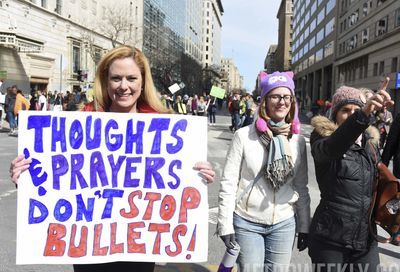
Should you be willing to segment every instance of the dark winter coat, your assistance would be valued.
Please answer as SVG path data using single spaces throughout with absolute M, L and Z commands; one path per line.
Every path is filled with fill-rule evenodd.
M 368 248 L 373 241 L 368 228 L 368 212 L 372 198 L 372 188 L 376 170 L 376 162 L 379 158 L 377 147 L 379 140 L 379 133 L 377 129 L 369 125 L 369 119 L 362 111 L 357 111 L 352 115 L 339 127 L 326 117 L 318 116 L 312 119 L 312 124 L 315 128 L 311 135 L 310 141 L 312 154 L 314 159 L 316 176 L 321 195 L 321 199 L 313 218 L 310 229 L 311 239 L 316 239 L 322 242 L 341 247 L 358 250 Z M 358 137 L 364 133 L 361 146 L 354 144 Z
M 400 179 L 400 124 L 400 112 L 395 118 L 390 129 L 382 155 L 382 162 L 386 165 L 388 165 L 392 157 L 393 157 L 393 173 L 396 177 Z

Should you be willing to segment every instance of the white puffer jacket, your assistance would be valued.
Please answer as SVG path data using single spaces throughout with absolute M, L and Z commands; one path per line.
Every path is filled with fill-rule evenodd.
M 308 233 L 310 221 L 310 199 L 307 186 L 308 182 L 306 145 L 304 137 L 300 135 L 294 135 L 289 141 L 295 166 L 294 175 L 275 193 L 270 184 L 262 177 L 256 182 L 252 190 L 248 190 L 236 205 L 237 200 L 251 183 L 264 166 L 268 157 L 268 152 L 259 139 L 254 124 L 253 124 L 240 129 L 235 133 L 228 151 L 225 165 L 221 181 L 221 185 L 219 195 L 219 208 L 217 232 L 220 236 L 234 233 L 233 222 L 233 214 L 234 212 L 243 218 L 252 222 L 269 225 L 276 224 L 287 219 L 292 217 L 296 212 L 297 232 Z

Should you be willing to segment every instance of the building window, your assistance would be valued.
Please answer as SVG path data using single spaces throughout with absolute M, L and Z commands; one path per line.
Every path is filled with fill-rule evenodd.
M 316 53 L 315 58 L 315 62 L 318 62 L 322 60 L 323 58 L 323 48 L 319 49 Z
M 377 0 L 377 6 L 379 6 L 383 4 L 383 3 L 387 1 L 385 0 Z
M 72 69 L 73 73 L 78 73 L 78 70 L 82 69 L 81 68 L 81 43 L 77 41 L 72 41 Z
M 395 17 L 395 27 L 399 27 L 400 25 L 400 8 L 396 10 Z
M 363 30 L 362 33 L 362 44 L 364 44 L 368 42 L 369 40 L 369 28 L 367 28 Z
M 356 24 L 357 20 L 358 22 L 359 11 L 358 9 L 352 13 L 349 17 L 348 19 L 349 25 L 349 27 L 355 24 Z
M 372 0 L 370 0 L 366 1 L 363 5 L 363 15 L 364 17 L 368 15 L 372 7 Z
M 309 49 L 312 50 L 310 49 L 314 48 L 315 44 L 315 38 L 313 35 L 309 41 Z
M 325 45 L 324 50 L 324 57 L 326 58 L 328 56 L 333 54 L 334 48 L 334 41 L 333 41 L 329 42 L 329 43 Z
M 335 0 L 329 0 L 326 6 L 326 15 L 328 15 L 335 6 L 336 2 Z
M 55 12 L 61 15 L 62 9 L 62 0 L 56 0 L 56 5 Z
M 308 62 L 309 66 L 312 66 L 315 62 L 315 55 L 313 54 L 310 56 L 309 57 Z
M 41 0 L 41 7 L 43 8 L 47 8 L 47 0 Z
M 326 24 L 325 29 L 325 36 L 327 36 L 332 32 L 333 32 L 335 25 L 335 18 L 333 18 Z
M 347 46 L 346 50 L 347 52 L 352 50 L 357 47 L 357 34 L 353 36 L 347 41 Z
M 384 73 L 384 61 L 381 61 L 379 64 L 379 75 L 385 74 Z
M 392 61 L 391 72 L 393 73 L 397 72 L 398 60 L 397 56 L 396 58 L 395 56 L 393 59 L 392 57 Z
M 317 33 L 316 38 L 316 44 L 318 44 L 320 42 L 324 39 L 324 28 L 323 28 Z
M 387 16 L 379 20 L 376 24 L 376 37 L 380 36 L 386 33 L 387 31 L 387 24 L 388 18 Z
M 316 25 L 316 20 L 315 17 L 313 21 L 311 21 L 310 26 L 310 33 L 312 33 L 316 27 L 317 23 Z
M 325 16 L 325 6 L 319 13 L 317 17 L 317 25 L 318 25 L 324 20 Z

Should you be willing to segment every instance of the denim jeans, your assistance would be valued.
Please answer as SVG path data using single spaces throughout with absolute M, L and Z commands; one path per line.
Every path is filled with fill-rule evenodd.
M 7 118 L 9 123 L 10 129 L 15 129 L 17 127 L 15 117 L 13 112 L 8 112 L 10 111 L 6 112 Z
M 273 225 L 267 225 L 255 223 L 244 219 L 236 214 L 234 214 L 233 221 L 235 232 L 236 240 L 240 246 L 240 251 L 238 259 L 238 265 L 240 269 L 239 272 L 255 272 L 274 271 L 283 272 L 288 270 L 291 258 L 295 234 L 295 218 L 293 217 Z

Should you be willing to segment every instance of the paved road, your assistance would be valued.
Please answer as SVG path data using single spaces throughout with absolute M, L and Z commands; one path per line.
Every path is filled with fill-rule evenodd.
M 17 193 L 15 188 L 9 180 L 8 175 L 9 161 L 16 156 L 17 144 L 17 138 L 8 136 L 4 131 L 0 131 L 0 246 L 0 272 L 7 272 L 11 271 L 20 272 L 25 271 L 34 272 L 73 271 L 70 265 L 39 265 L 15 266 L 16 228 L 16 203 Z M 220 176 L 226 154 L 232 135 L 228 128 L 230 121 L 230 117 L 226 116 L 217 116 L 217 126 L 209 126 L 208 135 L 208 160 L 213 163 L 217 173 L 216 182 L 208 186 L 209 192 L 208 198 L 210 210 L 209 215 L 209 251 L 207 263 L 191 264 L 157 264 L 156 272 L 181 271 L 196 271 L 201 272 L 216 271 L 224 252 L 224 247 L 221 241 L 214 234 L 216 226 L 216 221 L 219 183 L 218 179 Z M 400 257 L 399 248 L 391 245 L 380 245 L 380 253 L 381 261 L 384 266 L 383 272 L 389 272 L 400 271 L 400 266 L 399 261 Z M 312 210 L 313 212 L 319 200 L 319 192 L 316 184 L 314 172 L 314 168 L 308 146 L 309 184 L 309 188 L 312 202 L 311 203 Z M 310 261 L 306 250 L 300 253 L 295 248 L 292 259 L 293 267 L 293 271 L 310 271 Z M 302 134 L 308 139 L 311 129 L 310 125 L 302 125 Z

